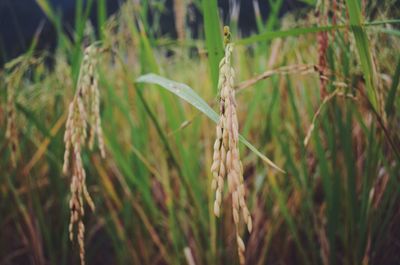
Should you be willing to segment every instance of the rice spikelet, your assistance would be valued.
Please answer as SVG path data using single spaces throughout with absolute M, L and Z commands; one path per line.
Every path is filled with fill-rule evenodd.
M 249 232 L 252 230 L 252 221 L 250 213 L 245 202 L 245 189 L 243 181 L 243 171 L 239 153 L 238 143 L 239 141 L 238 124 L 234 86 L 234 71 L 231 65 L 231 56 L 233 49 L 233 45 L 229 43 L 230 35 L 228 27 L 224 27 L 225 43 L 225 56 L 221 61 L 219 67 L 220 70 L 218 87 L 220 92 L 220 119 L 217 126 L 216 131 L 217 138 L 214 145 L 213 163 L 211 167 L 211 171 L 213 175 L 212 187 L 215 191 L 214 214 L 219 218 L 224 184 L 224 179 L 227 178 L 229 195 L 231 196 L 233 217 L 236 229 L 236 238 L 238 249 L 240 264 L 244 264 L 245 260 L 245 246 L 239 232 L 240 211 Z
M 100 96 L 97 81 L 97 76 L 95 72 L 96 61 L 94 57 L 99 50 L 93 45 L 86 48 L 80 70 L 76 93 L 72 101 L 69 106 L 68 115 L 64 137 L 65 147 L 63 171 L 66 175 L 71 167 L 72 171 L 72 176 L 70 189 L 71 193 L 71 197 L 69 202 L 70 212 L 69 237 L 72 242 L 74 238 L 74 227 L 77 226 L 78 233 L 77 237 L 80 250 L 81 265 L 85 264 L 84 234 L 85 228 L 83 221 L 84 213 L 84 198 L 93 212 L 95 209 L 94 203 L 88 192 L 86 184 L 86 174 L 82 161 L 81 152 L 87 137 L 87 125 L 90 124 L 89 147 L 93 147 L 95 135 L 97 137 L 101 154 L 104 159 L 105 155 L 104 142 L 102 134 L 101 123 L 99 111 L 100 107 Z

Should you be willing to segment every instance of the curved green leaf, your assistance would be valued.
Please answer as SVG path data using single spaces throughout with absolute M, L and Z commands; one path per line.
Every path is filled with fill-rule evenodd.
M 325 31 L 329 31 L 343 29 L 348 27 L 349 25 L 342 24 L 340 25 L 335 25 L 317 26 L 297 28 L 287 29 L 285 30 L 269 31 L 259 34 L 253 35 L 249 37 L 237 40 L 233 43 L 240 45 L 244 45 L 251 44 L 256 42 L 260 42 L 277 38 L 281 38 L 295 36 L 303 35 L 309 33 L 315 33 Z M 392 19 L 390 20 L 381 20 L 377 21 L 367 22 L 361 25 L 366 27 L 375 26 L 385 24 L 396 24 L 400 23 L 400 19 Z
M 136 82 L 142 83 L 146 83 L 159 85 L 160 87 L 164 88 L 173 93 L 195 107 L 216 123 L 217 123 L 219 119 L 219 115 L 190 87 L 188 85 L 170 80 L 158 75 L 154 74 L 147 74 L 139 77 Z M 273 168 L 285 174 L 285 172 L 268 158 L 260 152 L 241 135 L 239 135 L 239 140 L 258 156 L 266 163 Z

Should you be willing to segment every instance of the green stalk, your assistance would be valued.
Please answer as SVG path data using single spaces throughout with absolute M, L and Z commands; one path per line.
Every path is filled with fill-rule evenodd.
M 202 5 L 204 21 L 204 27 L 205 33 L 206 45 L 208 52 L 208 58 L 211 75 L 213 86 L 213 90 L 215 94 L 217 91 L 218 84 L 219 66 L 219 62 L 223 56 L 223 46 L 222 35 L 220 29 L 217 1 L 215 0 L 202 0 Z
M 368 98 L 370 101 L 374 109 L 379 112 L 379 103 L 378 103 L 376 87 L 375 88 L 376 83 L 374 75 L 374 68 L 370 51 L 369 50 L 369 41 L 362 22 L 362 18 L 359 5 L 356 0 L 346 0 L 347 5 L 350 19 L 350 26 L 356 41 L 356 45 L 361 64 L 366 85 Z

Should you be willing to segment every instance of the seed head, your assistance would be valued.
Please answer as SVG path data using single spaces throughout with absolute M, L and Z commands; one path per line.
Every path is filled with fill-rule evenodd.
M 70 189 L 71 195 L 69 204 L 70 210 L 70 217 L 69 234 L 71 242 L 74 238 L 74 227 L 77 226 L 78 232 L 77 237 L 80 250 L 81 265 L 85 265 L 84 253 L 85 255 L 84 240 L 84 233 L 85 229 L 83 221 L 84 213 L 84 198 L 93 212 L 95 209 L 94 203 L 91 198 L 86 185 L 86 174 L 82 161 L 81 152 L 87 137 L 87 126 L 90 125 L 89 144 L 89 148 L 93 147 L 95 135 L 97 135 L 101 156 L 105 158 L 105 152 L 99 111 L 100 107 L 99 91 L 95 69 L 96 61 L 94 56 L 97 50 L 93 45 L 85 49 L 84 56 L 81 66 L 76 93 L 72 101 L 69 106 L 66 124 L 66 130 L 64 136 L 65 147 L 63 171 L 66 175 L 71 167 L 72 169 L 72 176 Z
M 233 218 L 236 228 L 238 251 L 240 263 L 244 265 L 244 259 L 245 245 L 239 234 L 240 211 L 242 214 L 243 220 L 247 225 L 248 231 L 251 232 L 252 226 L 251 216 L 245 202 L 245 190 L 243 182 L 243 176 L 242 165 L 240 159 L 238 144 L 239 140 L 238 125 L 238 121 L 236 111 L 236 104 L 234 86 L 234 71 L 231 65 L 231 56 L 233 49 L 232 44 L 227 43 L 225 50 L 225 55 L 219 64 L 220 71 L 218 84 L 220 93 L 220 119 L 217 125 L 216 134 L 216 140 L 214 144 L 214 149 L 213 162 L 211 167 L 211 171 L 213 176 L 212 185 L 212 189 L 215 190 L 214 213 L 218 218 L 220 211 L 225 178 L 227 178 L 228 186 L 228 191 L 231 197 L 232 205 Z M 230 36 L 226 32 L 224 36 Z

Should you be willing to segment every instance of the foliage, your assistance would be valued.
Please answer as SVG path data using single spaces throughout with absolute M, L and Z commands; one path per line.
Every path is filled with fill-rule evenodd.
M 236 94 L 241 142 L 241 151 L 248 204 L 253 220 L 253 232 L 242 237 L 246 244 L 246 264 L 396 264 L 400 262 L 399 247 L 395 240 L 400 238 L 399 223 L 400 192 L 399 91 L 400 61 L 397 55 L 400 48 L 397 17 L 388 17 L 396 6 L 389 1 L 364 7 L 357 1 L 338 1 L 335 13 L 339 22 L 334 24 L 330 16 L 325 23 L 314 21 L 313 10 L 306 10 L 309 16 L 297 16 L 294 12 L 279 18 L 279 9 L 265 22 L 257 16 L 259 32 L 247 38 L 232 37 L 235 48 L 232 57 L 239 89 Z M 155 40 L 147 23 L 147 13 L 132 1 L 127 1 L 116 15 L 105 20 L 104 0 L 99 8 L 102 52 L 97 55 L 101 104 L 101 116 L 107 159 L 102 159 L 98 153 L 83 148 L 82 160 L 87 176 L 87 186 L 97 208 L 93 213 L 86 209 L 86 264 L 186 264 L 192 258 L 196 264 L 238 264 L 230 207 L 222 207 L 222 218 L 216 219 L 213 214 L 214 195 L 210 188 L 212 177 L 210 171 L 216 120 L 218 63 L 222 54 L 222 39 L 215 0 L 203 0 L 201 5 L 204 17 L 205 40 L 186 39 L 180 42 L 163 38 Z M 73 98 L 85 41 L 96 42 L 95 36 L 85 31 L 88 9 L 80 6 L 80 16 L 76 18 L 76 31 L 72 40 L 63 33 L 56 15 L 45 0 L 40 0 L 40 4 L 55 25 L 59 35 L 59 45 L 53 55 L 29 52 L 0 71 L 1 88 L 0 101 L 0 202 L 0 264 L 77 264 L 79 259 L 79 247 L 68 240 L 70 178 L 62 174 L 64 148 L 63 137 L 69 102 Z M 17 166 L 12 167 L 10 143 L 6 138 L 7 100 L 6 86 L 15 75 L 22 78 L 12 86 L 18 135 Z M 329 41 L 326 54 L 329 69 L 322 77 L 318 69 L 318 50 L 316 32 L 328 31 Z M 319 93 L 320 77 L 328 80 L 329 100 L 324 101 Z M 307 147 L 303 143 L 310 126 L 314 126 Z M 53 61 L 53 67 L 48 67 L 43 57 Z M 283 1 L 269 1 L 280 8 Z M 147 89 L 155 84 L 166 89 Z M 263 78 L 253 76 L 268 72 Z M 351 95 L 351 99 L 335 95 Z M 271 168 L 281 168 L 285 173 Z

